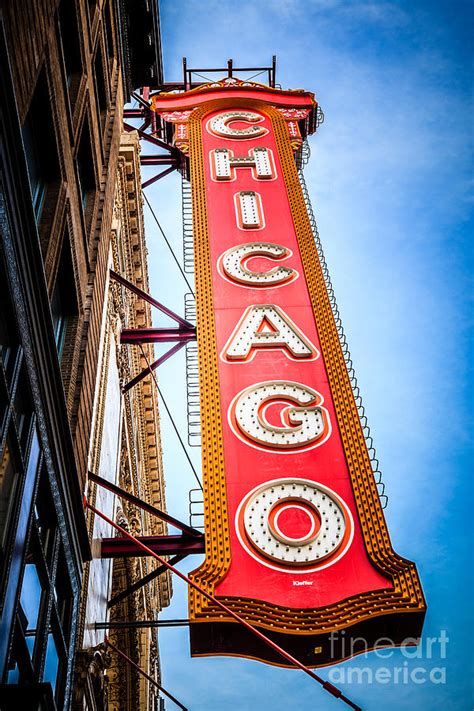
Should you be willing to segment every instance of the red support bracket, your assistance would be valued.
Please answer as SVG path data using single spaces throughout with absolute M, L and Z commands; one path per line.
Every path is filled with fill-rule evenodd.
M 136 582 L 132 584 L 127 588 L 118 593 L 108 601 L 107 608 L 110 609 L 135 592 L 151 582 L 167 570 L 162 564 L 160 566 L 141 578 Z M 177 555 L 169 559 L 170 564 L 175 565 L 187 556 L 183 555 Z
M 144 378 L 178 351 L 184 345 L 190 341 L 196 339 L 196 330 L 195 326 L 158 301 L 134 284 L 114 271 L 110 269 L 110 277 L 148 303 L 157 308 L 163 313 L 178 323 L 179 328 L 157 328 L 123 329 L 121 336 L 121 343 L 140 345 L 144 343 L 177 343 L 175 345 L 132 379 L 122 388 L 123 394 L 127 392 Z
M 137 540 L 144 544 L 145 548 L 138 549 L 136 543 L 125 538 L 118 537 L 108 538 L 101 539 L 101 558 L 122 558 L 152 555 L 157 554 L 161 556 L 165 555 L 182 556 L 193 554 L 203 554 L 205 551 L 204 535 L 199 538 L 187 536 L 183 535 L 150 536 L 144 536 L 136 537 Z
M 122 285 L 150 304 L 155 307 L 178 323 L 181 327 L 188 330 L 192 330 L 195 328 L 192 324 L 158 301 L 134 284 L 114 271 L 110 269 L 110 277 L 114 280 Z
M 154 155 L 140 155 L 140 161 L 141 165 L 147 166 L 152 165 L 172 165 L 175 167 L 179 166 L 177 160 L 173 157 L 166 155 Z
M 141 185 L 142 189 L 144 189 L 177 169 L 177 164 L 175 164 L 170 167 L 151 178 L 147 180 Z
M 186 342 L 196 339 L 196 328 L 188 329 L 174 328 L 139 328 L 137 329 L 123 329 L 120 338 L 122 344 L 162 343 L 165 342 Z
M 143 109 L 139 108 L 135 108 L 133 109 L 126 109 L 123 111 L 123 115 L 124 119 L 142 119 L 143 117 Z
M 164 149 L 168 151 L 173 155 L 179 158 L 179 151 L 175 147 L 170 145 L 153 135 L 147 133 L 142 129 L 134 126 L 126 122 L 125 121 L 123 125 L 125 130 L 129 132 L 133 131 L 137 131 L 140 137 L 145 140 L 154 145 Z
M 152 372 L 184 346 L 188 341 L 179 342 L 151 364 L 144 369 L 136 376 L 129 381 L 122 389 L 122 393 L 124 394 L 141 381 L 147 375 Z
M 123 489 L 112 482 L 101 477 L 89 471 L 88 476 L 89 480 L 97 484 L 110 491 L 119 497 L 128 501 L 150 514 L 172 525 L 180 530 L 185 534 L 199 540 L 203 539 L 204 534 L 197 529 L 184 523 L 167 513 L 148 503 L 131 493 Z

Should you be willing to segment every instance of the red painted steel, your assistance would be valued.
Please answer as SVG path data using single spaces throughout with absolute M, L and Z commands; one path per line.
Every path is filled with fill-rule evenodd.
M 137 131 L 140 137 L 150 143 L 166 150 L 172 154 L 178 156 L 180 155 L 178 151 L 174 147 L 159 139 L 154 135 L 148 134 L 142 129 L 134 126 L 124 121 L 123 128 L 128 132 Z
M 152 98 L 152 109 L 154 104 L 159 102 L 161 110 L 170 111 L 188 109 L 192 109 L 207 101 L 211 100 L 228 99 L 229 95 L 228 89 L 224 88 L 222 90 L 211 87 L 205 88 L 194 94 L 178 94 L 154 95 Z M 278 107 L 307 108 L 308 104 L 308 94 L 304 92 L 300 94 L 264 88 L 248 89 L 245 94 L 245 98 L 251 102 L 254 100 L 270 100 L 272 104 Z
M 157 155 L 140 155 L 140 163 L 145 166 L 152 165 L 170 165 L 177 166 L 178 164 L 176 159 L 169 156 Z
M 124 120 L 125 119 L 134 119 L 139 118 L 139 119 L 143 118 L 144 112 L 144 110 L 139 108 L 135 108 L 137 109 L 125 109 L 123 113 Z
M 205 549 L 204 537 L 198 538 L 185 535 L 168 535 L 166 536 L 151 536 L 139 537 L 138 540 L 144 544 L 147 550 L 164 555 L 184 555 L 204 553 Z M 101 542 L 101 558 L 133 557 L 137 556 L 137 548 L 135 544 L 129 540 L 118 538 L 103 538 Z
M 196 328 L 189 322 L 180 316 L 137 286 L 125 278 L 114 271 L 110 269 L 110 277 L 134 293 L 142 299 L 149 303 L 178 323 L 181 327 L 192 330 Z
M 161 179 L 177 169 L 177 164 L 175 164 L 158 174 L 142 183 L 142 189 L 146 188 L 147 187 Z
M 194 328 L 190 329 L 177 329 L 153 328 L 123 329 L 120 337 L 121 343 L 126 344 L 153 343 L 176 342 L 187 342 L 196 338 L 196 332 Z
M 144 369 L 136 376 L 126 383 L 122 389 L 122 394 L 127 392 L 136 385 L 145 377 L 156 369 L 170 358 L 184 346 L 189 341 L 180 341 L 152 363 Z
M 204 534 L 200 531 L 186 524 L 167 513 L 150 504 L 131 493 L 123 489 L 112 482 L 89 471 L 88 476 L 89 480 L 112 492 L 117 496 L 130 502 L 153 516 L 162 520 L 179 529 L 190 536 L 198 539 L 202 539 Z

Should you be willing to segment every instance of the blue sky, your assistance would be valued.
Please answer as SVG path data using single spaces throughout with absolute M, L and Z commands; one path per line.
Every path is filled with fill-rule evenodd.
M 472 709 L 472 642 L 469 634 L 472 582 L 470 482 L 473 458 L 469 443 L 472 396 L 468 347 L 472 339 L 470 197 L 472 157 L 470 61 L 468 38 L 473 12 L 465 2 L 356 2 L 333 0 L 271 0 L 251 2 L 160 0 L 166 80 L 180 78 L 183 55 L 191 66 L 221 66 L 231 56 L 237 64 L 259 66 L 278 56 L 277 81 L 285 88 L 301 87 L 315 92 L 325 114 L 325 122 L 310 140 L 312 156 L 305 173 L 334 286 L 390 500 L 386 513 L 395 551 L 417 562 L 429 607 L 423 635 L 436 638 L 446 629 L 446 659 L 440 659 L 441 647 L 434 643 L 432 656 L 408 660 L 397 650 L 389 659 L 361 658 L 321 671 L 367 711 L 431 710 L 456 711 Z M 194 711 L 328 710 L 345 708 L 301 673 L 233 658 L 190 659 L 186 629 L 162 629 L 160 643 L 164 685 Z M 145 208 L 152 294 L 181 313 L 186 288 Z M 195 486 L 185 459 L 162 410 L 163 442 L 169 512 L 187 517 L 187 489 Z M 180 183 L 174 174 L 146 192 L 178 254 L 181 250 Z M 159 369 L 160 384 L 183 433 L 185 429 L 184 359 L 179 356 Z M 350 666 L 371 670 L 400 668 L 411 674 L 416 667 L 426 668 L 425 681 L 393 684 L 347 681 Z M 186 590 L 175 580 L 175 597 L 163 617 L 186 617 Z M 446 683 L 434 683 L 427 678 L 434 667 L 446 668 Z M 199 450 L 191 451 L 198 468 Z

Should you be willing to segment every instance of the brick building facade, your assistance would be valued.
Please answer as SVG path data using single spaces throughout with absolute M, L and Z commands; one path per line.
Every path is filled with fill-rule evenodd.
M 0 588 L 0 708 L 68 709 L 72 704 L 75 650 L 101 641 L 86 638 L 87 609 L 86 600 L 91 591 L 88 585 L 94 522 L 84 516 L 83 497 L 98 435 L 96 416 L 104 373 L 105 317 L 125 296 L 109 299 L 109 266 L 116 250 L 117 200 L 123 199 L 128 146 L 120 148 L 123 106 L 134 87 L 162 82 L 157 7 L 142 0 L 49 0 L 14 3 L 5 0 L 0 7 L 0 100 L 1 104 L 0 181 L 1 248 L 0 253 L 0 536 L 2 573 Z M 162 482 L 141 494 L 162 503 Z M 120 307 L 131 321 L 139 317 L 133 301 Z M 170 593 L 165 579 L 156 593 L 163 604 Z M 122 369 L 138 367 L 135 356 L 123 357 Z M 133 220 L 131 205 L 127 203 L 122 223 Z M 142 441 L 148 457 L 153 450 L 151 441 Z M 120 428 L 120 454 L 126 428 Z M 121 266 L 133 277 L 129 263 Z M 150 469 L 161 474 L 159 462 Z M 138 478 L 131 486 L 141 487 Z M 153 524 L 141 521 L 144 529 Z M 140 276 L 146 282 L 146 269 Z

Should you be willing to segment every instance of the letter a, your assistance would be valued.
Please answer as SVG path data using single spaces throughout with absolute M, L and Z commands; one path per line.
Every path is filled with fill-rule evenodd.
M 274 305 L 268 304 L 262 305 L 252 305 L 247 309 L 225 348 L 223 354 L 224 359 L 230 361 L 239 361 L 250 360 L 255 354 L 255 350 L 261 348 L 283 349 L 287 356 L 299 359 L 315 359 L 320 355 L 313 345 L 296 326 L 282 309 Z

